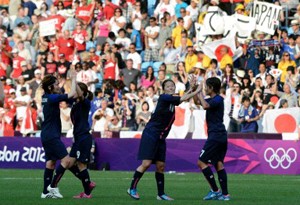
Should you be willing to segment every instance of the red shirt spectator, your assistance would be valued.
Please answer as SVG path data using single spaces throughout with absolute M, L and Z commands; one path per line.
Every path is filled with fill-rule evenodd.
M 58 42 L 59 48 L 59 53 L 65 55 L 67 61 L 71 61 L 72 59 L 70 58 L 72 54 L 73 56 L 75 44 L 74 39 L 70 38 L 69 35 L 69 31 L 64 31 L 64 36 L 59 38 L 57 44 Z
M 77 50 L 78 51 L 85 51 L 86 49 L 86 45 L 85 41 L 88 40 L 88 34 L 86 30 L 81 30 L 81 25 L 78 21 L 76 25 L 76 27 L 79 27 L 80 24 L 80 28 L 77 28 L 77 29 L 73 31 L 73 36 L 75 43 L 75 47 Z
M 94 13 L 93 12 L 95 5 L 96 4 L 92 3 L 88 5 L 86 5 L 86 0 L 82 0 L 81 3 L 82 1 L 82 6 L 81 6 L 76 9 L 76 14 L 75 12 L 76 17 L 84 22 L 84 24 L 88 25 L 90 22 L 92 18 Z
M 10 63 L 9 53 L 13 50 L 12 49 L 9 45 L 9 42 L 6 38 L 4 41 L 3 39 L 2 46 L 1 51 L 2 49 L 1 56 L 2 62 L 7 65 L 11 64 Z
M 105 80 L 110 79 L 115 80 L 116 72 L 116 62 L 112 61 L 113 60 L 109 60 L 105 63 L 104 72 L 104 78 Z
M 22 57 L 18 56 L 18 50 L 14 49 L 12 52 L 14 58 L 13 59 L 13 70 L 11 74 L 11 78 L 16 79 L 22 74 L 22 70 L 21 63 L 23 61 L 27 61 Z
M 51 36 L 50 41 L 48 44 L 49 52 L 51 52 L 54 54 L 54 58 L 57 62 L 58 61 L 58 57 L 59 43 L 57 41 L 55 36 Z
M 65 21 L 65 18 L 63 16 L 59 15 L 56 14 L 56 15 L 49 16 L 46 20 L 49 20 L 54 19 L 56 23 L 55 22 L 55 26 L 56 30 L 61 31 L 62 29 L 62 25 Z
M 106 19 L 110 20 L 114 15 L 115 9 L 119 8 L 118 6 L 112 3 L 110 2 L 112 1 L 106 0 L 105 2 L 105 6 L 103 10 L 104 15 L 106 18 Z

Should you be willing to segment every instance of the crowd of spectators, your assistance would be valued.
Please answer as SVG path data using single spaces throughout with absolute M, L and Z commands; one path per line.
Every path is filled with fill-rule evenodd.
M 182 95 L 189 86 L 190 76 L 196 76 L 199 82 L 213 76 L 219 77 L 223 85 L 221 94 L 225 100 L 225 112 L 231 118 L 229 132 L 257 132 L 257 122 L 267 109 L 280 109 L 300 106 L 300 27 L 300 5 L 298 1 L 266 0 L 266 2 L 282 5 L 283 9 L 280 16 L 278 28 L 273 36 L 259 31 L 254 31 L 250 39 L 243 44 L 237 42 L 236 46 L 243 48 L 243 55 L 234 61 L 226 46 L 220 49 L 220 59 L 210 59 L 196 43 L 196 33 L 194 22 L 202 23 L 209 6 L 217 6 L 227 15 L 239 14 L 248 15 L 254 1 L 248 0 L 193 0 L 189 1 L 175 0 L 66 0 L 59 1 L 14 0 L 2 0 L 0 6 L 0 76 L 4 94 L 0 109 L 0 127 L 4 134 L 16 130 L 26 134 L 26 130 L 39 130 L 43 121 L 41 101 L 42 92 L 39 85 L 44 76 L 50 74 L 58 78 L 62 92 L 70 91 L 69 69 L 77 70 L 77 81 L 85 83 L 94 94 L 89 121 L 93 130 L 101 133 L 103 137 L 111 137 L 113 131 L 128 130 L 143 130 L 150 117 L 158 98 L 162 91 L 161 84 L 167 78 L 173 79 L 176 85 L 176 93 Z M 70 104 L 62 101 L 61 106 L 62 132 L 69 132 L 72 128 L 70 117 Z M 47 36 L 40 35 L 40 22 L 54 20 L 55 24 L 55 34 Z M 263 40 L 274 39 L 280 43 L 271 46 L 257 45 L 250 46 L 252 40 Z M 222 38 L 222 35 L 208 36 L 213 41 Z M 276 69 L 282 74 L 278 76 L 270 71 Z M 196 108 L 191 101 L 191 107 Z

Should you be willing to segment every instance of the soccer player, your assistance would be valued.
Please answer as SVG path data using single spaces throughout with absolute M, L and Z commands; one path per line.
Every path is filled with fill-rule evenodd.
M 164 193 L 164 174 L 166 151 L 166 138 L 170 130 L 175 118 L 175 106 L 179 105 L 183 101 L 188 100 L 201 90 L 197 89 L 193 93 L 191 89 L 186 93 L 182 97 L 174 95 L 175 89 L 175 84 L 172 80 L 168 79 L 163 82 L 162 87 L 165 94 L 161 94 L 158 100 L 156 108 L 145 128 L 142 134 L 142 137 L 140 143 L 138 155 L 138 159 L 142 160 L 142 164 L 137 168 L 133 176 L 130 188 L 126 191 L 132 198 L 137 200 L 140 198 L 137 189 L 137 185 L 139 181 L 142 177 L 144 173 L 151 165 L 153 162 L 156 166 L 155 176 L 157 184 L 158 193 L 157 200 L 174 200 Z M 191 83 L 193 88 L 195 83 Z
M 78 199 L 83 198 L 92 198 L 91 192 L 95 188 L 96 184 L 93 182 L 91 182 L 88 170 L 88 165 L 90 158 L 91 151 L 92 145 L 92 136 L 90 133 L 90 126 L 88 122 L 88 118 L 91 105 L 91 100 L 93 99 L 93 95 L 88 89 L 87 85 L 83 83 L 79 82 L 76 89 L 77 91 L 77 97 L 75 103 L 72 108 L 71 113 L 71 119 L 73 124 L 73 128 L 74 142 L 70 154 L 70 171 L 77 177 L 81 180 L 83 185 L 84 191 L 78 195 L 73 197 Z M 75 162 L 77 163 L 75 166 Z
M 61 127 L 60 110 L 59 105 L 61 101 L 65 101 L 73 97 L 76 93 L 76 73 L 71 71 L 71 77 L 72 81 L 71 86 L 71 91 L 67 94 L 62 94 L 59 85 L 57 78 L 52 75 L 46 75 L 42 81 L 41 85 L 44 91 L 44 95 L 42 97 L 42 104 L 43 110 L 44 120 L 42 124 L 41 139 L 44 150 L 45 151 L 46 165 L 44 173 L 44 188 L 40 198 L 63 198 L 58 189 L 57 185 L 64 173 L 70 162 L 70 159 L 66 150 L 65 146 L 61 140 Z M 53 178 L 55 166 L 57 160 L 61 160 L 60 165 L 56 168 L 56 172 Z
M 230 200 L 227 187 L 227 175 L 224 166 L 223 162 L 227 151 L 227 132 L 223 123 L 224 107 L 224 103 L 223 99 L 219 94 L 221 86 L 221 81 L 216 77 L 206 79 L 205 94 L 211 97 L 208 99 L 204 99 L 203 93 L 201 91 L 194 99 L 199 102 L 206 111 L 206 119 L 208 132 L 208 138 L 201 152 L 199 157 L 198 164 L 199 168 L 201 169 L 211 188 L 208 194 L 202 199 L 207 200 Z M 217 171 L 219 181 L 222 192 L 218 188 L 214 176 L 209 164 L 213 165 Z M 200 84 L 199 87 L 203 87 Z

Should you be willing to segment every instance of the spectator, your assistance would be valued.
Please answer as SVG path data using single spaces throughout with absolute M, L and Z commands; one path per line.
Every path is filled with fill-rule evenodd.
M 36 92 L 39 86 L 40 86 L 41 80 L 41 71 L 38 69 L 37 68 L 34 72 L 34 77 L 35 77 L 33 81 L 29 84 L 29 93 L 32 99 L 34 99 L 36 94 Z
M 129 35 L 130 33 L 130 36 L 131 44 L 132 42 L 135 47 L 135 49 L 138 53 L 142 53 L 141 52 L 143 48 L 141 36 L 140 31 L 133 28 L 132 25 L 133 24 L 127 24 L 126 29 L 128 33 Z M 129 51 L 131 51 L 130 49 Z
M 179 73 L 174 73 L 172 77 L 173 82 L 174 80 L 175 86 L 175 93 L 180 95 L 181 97 L 186 89 L 185 84 L 181 82 L 180 83 L 180 79 L 179 81 L 180 77 Z
M 31 99 L 29 95 L 27 93 L 27 89 L 26 87 L 22 87 L 20 90 L 20 95 L 15 99 L 14 103 L 16 107 L 16 118 L 18 122 L 22 123 L 22 121 L 26 115 L 26 111 L 27 107 L 29 104 Z
M 126 62 L 126 68 L 121 70 L 120 72 L 120 76 L 121 76 L 126 87 L 129 88 L 130 83 L 132 82 L 136 85 L 138 85 L 138 79 L 141 75 L 141 72 L 138 70 L 133 68 L 133 61 L 132 59 L 128 59 Z
M 153 67 L 149 66 L 146 71 L 146 74 L 141 77 L 141 85 L 142 89 L 146 89 L 150 86 L 153 86 L 156 80 L 156 78 L 154 76 L 154 72 Z
M 111 20 L 110 21 L 111 31 L 114 32 L 115 35 L 118 36 L 118 32 L 122 27 L 123 29 L 126 23 L 126 20 L 122 13 L 122 10 L 120 8 L 116 8 L 114 12 L 114 16 L 111 18 L 107 18 Z
M 100 108 L 94 112 L 93 117 L 93 125 L 92 127 L 95 132 L 101 132 L 102 136 L 104 133 L 105 129 L 104 125 L 114 116 L 114 112 L 113 111 L 111 108 L 107 107 L 108 103 L 105 99 L 101 101 L 101 108 Z
M 76 78 L 78 82 L 82 82 L 82 83 L 86 84 L 91 92 L 95 92 L 95 84 L 99 82 L 99 81 L 96 74 L 94 70 L 92 70 L 87 62 L 83 62 L 82 65 L 82 67 L 83 69 L 77 73 L 77 77 Z
M 133 68 L 139 70 L 141 70 L 141 66 L 142 60 L 140 54 L 136 51 L 136 47 L 134 43 L 131 43 L 129 47 L 129 51 L 130 51 L 128 55 L 127 56 L 127 60 L 130 59 L 132 60 L 133 64 Z
M 142 111 L 138 113 L 137 117 L 136 115 L 136 120 L 138 127 L 137 131 L 143 131 L 146 125 L 150 119 L 151 115 L 151 113 L 149 111 L 149 104 L 147 102 L 143 102 L 142 105 Z
M 287 52 L 283 52 L 282 57 L 282 58 L 279 63 L 278 65 L 278 69 L 282 71 L 280 79 L 281 84 L 282 83 L 284 83 L 286 78 L 287 69 L 289 66 L 293 66 L 296 67 L 296 65 L 295 61 L 294 61 L 290 58 L 290 54 Z
M 71 109 L 68 105 L 66 101 L 62 101 L 61 103 L 60 101 L 60 114 L 62 129 L 62 133 L 67 133 L 71 128 L 72 130 L 72 123 L 70 115 L 71 111 Z
M 30 0 L 23 0 L 24 2 L 22 6 L 24 7 L 24 15 L 30 17 L 33 15 L 35 9 L 37 9 L 37 7 L 35 3 L 34 3 Z
M 250 98 L 246 96 L 245 95 L 242 99 L 242 105 L 239 111 L 238 119 L 241 124 L 241 132 L 244 133 L 257 133 L 258 129 L 258 126 L 257 121 L 259 118 L 258 112 L 257 111 L 250 103 Z
M 95 27 L 94 32 L 94 40 L 96 40 L 96 44 L 99 45 L 103 45 L 105 42 L 111 28 L 109 21 L 105 18 L 104 13 L 100 12 L 97 17 L 97 20 L 94 26 Z
M 149 21 L 150 22 L 150 26 L 147 26 L 144 33 L 145 51 L 144 61 L 159 61 L 159 56 L 158 49 L 159 47 L 158 42 L 158 38 L 160 30 L 158 26 L 157 27 L 156 19 L 155 17 L 151 17 Z
M 280 98 L 280 100 L 284 99 L 287 100 L 288 104 L 288 107 L 297 107 L 297 97 L 293 92 L 292 94 L 291 88 L 289 84 L 284 84 L 283 88 L 283 92 L 277 91 L 277 94 Z

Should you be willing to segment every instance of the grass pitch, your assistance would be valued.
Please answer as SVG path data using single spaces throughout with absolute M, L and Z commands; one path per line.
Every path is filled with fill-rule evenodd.
M 229 190 L 232 200 L 227 202 L 215 201 L 203 201 L 202 199 L 207 193 L 209 189 L 206 181 L 201 173 L 174 173 L 165 175 L 166 187 L 166 193 L 175 199 L 175 201 L 156 201 L 156 184 L 153 172 L 146 173 L 139 183 L 138 188 L 141 199 L 137 201 L 132 199 L 127 195 L 126 191 L 129 186 L 133 172 L 91 171 L 91 179 L 97 183 L 97 187 L 93 192 L 93 199 L 73 199 L 72 196 L 82 192 L 81 182 L 67 171 L 59 185 L 60 191 L 64 197 L 63 199 L 40 199 L 43 183 L 43 170 L 16 170 L 0 169 L 0 205 L 152 205 L 161 204 L 184 205 L 196 205 L 227 204 L 246 205 L 250 204 L 261 205 L 295 205 L 300 204 L 299 186 L 300 180 L 300 176 L 264 175 L 246 175 L 232 174 L 228 175 L 229 186 Z

